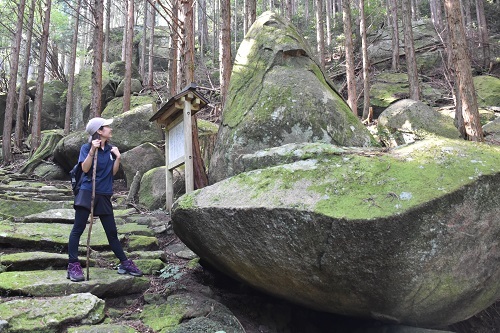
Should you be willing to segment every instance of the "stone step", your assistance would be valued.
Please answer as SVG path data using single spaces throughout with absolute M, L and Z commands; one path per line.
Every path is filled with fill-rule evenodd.
M 33 214 L 26 216 L 14 219 L 15 222 L 21 222 L 28 223 L 32 222 L 55 223 L 60 223 L 73 224 L 74 222 L 75 210 L 71 208 L 72 209 L 66 208 L 68 209 L 52 209 L 39 213 Z
M 69 209 L 73 208 L 73 201 L 48 201 L 24 200 L 0 199 L 0 219 L 9 219 L 13 220 L 17 218 L 28 216 L 34 214 L 41 213 L 53 209 Z
M 66 278 L 67 274 L 67 270 L 52 270 L 20 271 L 6 272 L 0 273 L 0 295 L 5 296 L 21 296 L 44 297 L 61 296 L 78 293 L 91 293 L 99 297 L 112 297 L 129 295 L 143 292 L 149 288 L 149 279 L 146 277 L 134 277 L 130 275 L 119 275 L 116 270 L 92 267 L 89 271 L 89 281 L 77 282 L 72 282 Z M 84 269 L 84 274 L 86 277 L 86 269 Z
M 13 332 L 20 333 L 43 332 L 60 332 L 69 324 L 79 324 L 88 325 L 96 324 L 104 320 L 105 314 L 105 302 L 101 299 L 89 293 L 80 293 L 59 297 L 52 297 L 40 299 L 34 298 L 24 298 L 11 300 L 0 304 L 0 332 Z
M 24 271 L 60 269 L 66 269 L 68 262 L 68 254 L 41 252 L 21 252 L 17 251 L 17 253 L 6 254 L 0 255 L 0 271 Z M 127 253 L 127 256 L 134 259 L 135 264 L 146 274 L 157 274 L 165 265 L 162 251 L 138 251 L 140 252 Z M 118 266 L 118 261 L 113 252 L 109 251 L 103 252 L 91 251 L 89 263 L 91 267 L 96 266 L 96 262 L 100 262 L 101 268 L 105 262 L 109 266 Z M 86 251 L 83 247 L 80 253 L 80 262 L 83 268 L 86 266 Z
M 67 244 L 72 225 L 59 223 L 18 223 L 7 221 L 0 221 L 0 245 L 36 250 L 48 250 L 51 252 L 59 252 L 67 248 Z M 133 223 L 126 224 L 117 226 L 119 238 L 124 246 L 125 250 L 131 251 L 144 250 L 158 250 L 158 243 L 153 231 L 146 226 Z M 108 242 L 103 227 L 97 219 L 93 225 L 92 229 L 90 247 L 96 250 L 109 248 Z M 88 227 L 80 239 L 80 245 L 86 247 Z

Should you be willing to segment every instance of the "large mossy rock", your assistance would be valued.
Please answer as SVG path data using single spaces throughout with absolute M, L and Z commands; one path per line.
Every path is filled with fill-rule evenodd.
M 117 97 L 109 101 L 101 115 L 104 118 L 112 118 L 119 115 L 123 113 L 123 97 Z M 155 100 L 152 96 L 146 95 L 141 96 L 130 96 L 130 109 L 134 109 L 138 107 L 149 105 L 152 107 L 152 105 L 156 105 Z
M 121 113 L 117 116 L 113 118 L 113 136 L 110 142 L 119 148 L 120 152 L 123 153 L 131 149 L 147 142 L 155 143 L 163 140 L 163 131 L 156 124 L 149 121 L 149 119 L 156 111 L 153 105 L 149 104 L 138 107 L 125 113 Z M 88 141 L 88 134 L 84 131 L 72 133 L 61 140 L 56 147 L 54 154 L 54 161 L 58 163 L 63 169 L 69 171 L 78 160 L 78 158 L 81 146 Z
M 378 130 L 381 141 L 388 147 L 393 147 L 413 142 L 416 140 L 420 140 L 430 135 L 435 136 L 440 136 L 453 139 L 460 139 L 460 133 L 454 125 L 453 119 L 442 114 L 422 102 L 409 99 L 405 99 L 396 102 L 387 108 L 378 118 Z
M 88 68 L 85 68 L 80 70 L 79 74 L 75 76 L 73 109 L 72 122 L 71 126 L 72 130 L 84 129 L 89 118 L 91 99 L 93 94 L 92 87 L 92 69 Z M 103 66 L 102 77 L 102 83 L 101 102 L 102 106 L 101 113 L 107 101 L 114 97 L 115 88 L 118 83 L 114 83 L 110 78 L 110 73 Z
M 405 73 L 381 73 L 373 78 L 370 88 L 370 104 L 373 108 L 375 117 L 377 117 L 383 110 L 396 101 L 408 98 L 409 96 L 409 90 L 408 75 Z M 442 96 L 446 94 L 438 90 L 426 83 L 420 83 L 422 99 L 427 104 L 434 106 Z
M 162 166 L 150 170 L 145 173 L 141 179 L 139 193 L 138 193 L 140 205 L 150 210 L 153 210 L 165 207 L 166 199 L 166 167 Z M 174 199 L 178 198 L 185 193 L 185 183 L 184 168 L 177 168 L 173 170 L 173 183 Z
M 64 127 L 66 106 L 66 93 L 67 85 L 60 81 L 52 81 L 44 83 L 41 116 L 41 130 L 63 129 Z M 33 117 L 32 113 L 30 117 Z
M 183 196 L 174 204 L 172 218 L 174 230 L 181 240 L 202 258 L 223 272 L 266 292 L 318 310 L 352 316 L 369 317 L 392 322 L 427 327 L 442 327 L 464 320 L 485 309 L 500 297 L 500 250 L 498 243 L 500 234 L 500 148 L 465 141 L 444 139 L 419 141 L 387 152 L 370 150 L 338 153 L 328 145 L 314 147 L 315 155 L 296 162 L 243 173 Z M 302 148 L 290 155 L 299 155 L 308 149 Z M 256 152 L 253 157 L 261 158 L 266 152 Z
M 128 189 L 130 187 L 137 171 L 142 176 L 146 172 L 151 169 L 165 165 L 165 161 L 164 152 L 156 146 L 150 143 L 145 143 L 122 154 L 122 160 L 121 164 L 124 171 Z
M 318 141 L 346 146 L 370 146 L 374 140 L 322 72 L 305 40 L 299 34 L 293 25 L 271 12 L 264 12 L 253 24 L 240 46 L 234 64 L 225 107 L 222 116 L 222 123 L 210 164 L 210 183 L 214 183 L 228 177 L 234 175 L 232 162 L 239 155 L 294 142 L 314 142 Z
M 55 148 L 60 141 L 63 137 L 63 130 L 49 130 L 41 132 L 41 142 L 38 148 L 33 154 L 24 164 L 19 171 L 21 173 L 31 173 L 35 170 L 38 165 L 42 164 L 44 160 L 53 155 Z
M 493 106 L 496 107 L 500 107 L 500 79 L 492 76 L 488 76 L 478 76 L 473 78 L 473 80 L 476 92 L 478 104 L 481 107 L 489 107 Z

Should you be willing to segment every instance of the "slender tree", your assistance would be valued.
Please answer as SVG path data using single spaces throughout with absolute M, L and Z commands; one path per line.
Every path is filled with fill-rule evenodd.
M 178 87 L 177 80 L 178 54 L 178 48 L 179 43 L 178 41 L 179 37 L 178 30 L 179 25 L 178 14 L 178 8 L 177 1 L 172 1 L 172 16 L 173 26 L 171 29 L 170 48 L 170 52 L 169 71 L 170 95 L 172 96 L 176 95 Z
M 476 10 L 478 26 L 479 34 L 479 39 L 480 41 L 479 46 L 482 50 L 483 62 L 483 67 L 488 68 L 490 61 L 489 35 L 488 31 L 487 26 L 484 7 L 484 0 L 476 0 Z
M 16 148 L 20 149 L 22 145 L 22 141 L 24 136 L 25 118 L 25 113 L 27 90 L 27 80 L 29 68 L 31 51 L 34 17 L 35 16 L 36 0 L 32 0 L 30 8 L 29 7 L 28 22 L 26 28 L 26 37 L 25 50 L 24 57 L 21 70 L 21 77 L 19 93 L 19 98 L 16 115 L 15 134 L 15 144 Z
M 352 32 L 352 21 L 350 3 L 351 0 L 343 0 L 342 4 L 343 12 L 343 20 L 345 39 L 346 67 L 347 86 L 348 94 L 348 104 L 354 114 L 357 115 L 357 95 L 356 82 L 353 45 Z
M 102 67 L 103 45 L 103 22 L 104 4 L 103 0 L 94 0 L 93 12 L 94 22 L 93 45 L 93 54 L 92 79 L 92 89 L 93 93 L 91 98 L 90 115 L 92 117 L 100 116 L 102 109 Z
M 109 62 L 109 53 L 110 37 L 111 17 L 111 0 L 106 0 L 106 17 L 105 24 L 104 43 L 104 47 L 103 60 L 105 63 Z
M 77 52 L 78 37 L 80 12 L 81 4 L 81 0 L 77 0 L 74 19 L 74 33 L 72 39 L 70 60 L 69 61 L 68 77 L 68 82 L 67 97 L 65 118 L 64 133 L 66 135 L 68 135 L 70 131 L 71 118 L 73 107 L 74 88 L 75 68 Z
M 232 68 L 231 61 L 231 33 L 230 29 L 231 23 L 231 19 L 230 0 L 220 0 L 220 18 L 221 20 L 219 50 L 220 78 L 220 84 L 222 105 L 224 105 L 226 96 L 228 89 L 231 72 Z
M 128 0 L 128 10 L 127 31 L 125 66 L 124 88 L 123 105 L 123 112 L 129 111 L 131 104 L 131 88 L 132 66 L 132 53 L 134 30 L 134 0 Z
M 389 21 L 391 22 L 392 57 L 392 65 L 391 67 L 393 71 L 399 71 L 399 56 L 400 58 L 399 49 L 399 24 L 398 19 L 397 0 L 388 0 L 389 5 L 390 9 L 390 17 Z
M 148 22 L 149 2 L 148 0 L 144 0 L 143 6 L 144 6 L 143 32 L 142 34 L 141 45 L 140 59 L 139 66 L 140 75 L 143 81 L 146 82 L 146 68 L 147 44 L 147 40 Z
M 247 32 L 255 21 L 256 19 L 256 0 L 246 0 L 247 2 L 247 24 L 248 26 L 246 32 Z
M 455 83 L 458 87 L 458 98 L 460 99 L 461 107 L 456 109 L 456 116 L 460 132 L 464 134 L 466 139 L 473 141 L 483 141 L 483 133 L 480 121 L 476 95 L 473 82 L 472 75 L 471 64 L 467 49 L 467 44 L 460 5 L 454 0 L 444 0 L 445 9 L 449 32 L 450 45 L 449 45 L 455 72 Z
M 25 6 L 25 0 L 21 0 L 17 9 L 18 18 L 17 16 L 16 30 L 12 44 L 10 73 L 8 84 L 8 88 L 3 131 L 3 139 L 2 150 L 4 163 L 7 164 L 11 162 L 13 157 L 11 150 L 11 139 L 13 116 L 16 96 L 16 92 L 18 68 L 19 59 L 22 36 L 22 31 Z
M 156 18 L 155 16 L 156 12 L 155 7 L 156 2 L 152 1 L 150 8 L 150 31 L 149 44 L 148 67 L 148 84 L 147 84 L 150 89 L 152 89 L 154 85 L 154 44 L 155 22 Z
M 364 4 L 365 0 L 359 0 L 360 22 L 360 33 L 362 41 L 362 52 L 363 74 L 363 80 L 364 86 L 363 93 L 364 99 L 362 120 L 369 120 L 370 116 L 370 87 L 369 68 L 369 64 L 367 48 L 367 40 L 366 25 Z
M 39 146 L 41 141 L 41 123 L 42 103 L 44 88 L 45 71 L 46 63 L 46 59 L 49 35 L 50 21 L 52 3 L 51 0 L 46 0 L 43 10 L 45 14 L 43 24 L 43 28 L 41 36 L 41 41 L 39 59 L 38 75 L 36 83 L 36 91 L 35 95 L 34 108 L 32 116 L 31 149 L 33 153 Z
M 325 67 L 325 50 L 324 35 L 323 8 L 323 4 L 322 0 L 315 0 L 316 8 L 316 27 L 317 43 L 317 47 L 318 55 L 322 69 L 326 68 Z
M 418 74 L 415 53 L 413 36 L 412 27 L 411 4 L 411 0 L 402 0 L 402 10 L 404 33 L 405 55 L 410 90 L 409 97 L 414 100 L 420 100 L 420 89 L 418 79 Z

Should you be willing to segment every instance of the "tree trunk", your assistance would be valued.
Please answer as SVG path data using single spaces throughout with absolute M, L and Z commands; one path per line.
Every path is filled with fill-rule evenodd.
M 92 84 L 92 94 L 90 110 L 90 118 L 100 116 L 102 109 L 102 65 L 103 43 L 103 17 L 104 5 L 103 0 L 95 0 L 93 12 L 94 18 L 93 50 Z
M 106 64 L 109 60 L 109 52 L 110 36 L 110 32 L 111 12 L 111 0 L 107 0 L 106 3 L 106 17 L 105 26 L 106 26 L 104 38 L 104 47 L 103 60 Z
M 77 0 L 77 3 L 75 11 L 74 24 L 74 33 L 72 39 L 71 50 L 71 54 L 69 62 L 69 68 L 68 73 L 69 77 L 68 82 L 67 98 L 65 118 L 64 134 L 67 135 L 69 134 L 70 130 L 71 117 L 73 108 L 73 101 L 74 93 L 73 95 L 75 72 L 75 68 L 77 49 L 78 39 L 79 23 L 79 19 L 81 4 L 81 0 Z
M 132 65 L 132 52 L 134 32 L 134 0 L 128 0 L 127 38 L 126 48 L 125 67 L 124 87 L 123 106 L 123 112 L 129 111 L 131 103 L 131 87 Z
M 326 0 L 326 30 L 327 30 L 326 34 L 327 36 L 326 43 L 328 50 L 329 57 L 330 57 L 331 47 L 332 33 L 331 21 L 332 23 L 332 9 L 331 11 L 332 5 L 332 0 Z
M 232 68 L 231 63 L 231 33 L 230 29 L 231 23 L 231 19 L 230 0 L 221 0 L 220 16 L 221 20 L 221 29 L 219 47 L 220 79 L 221 99 L 221 104 L 223 108 L 225 101 L 228 89 L 229 82 Z M 217 118 L 221 115 L 217 114 Z
M 150 7 L 150 24 L 151 22 L 150 31 L 149 45 L 148 68 L 148 82 L 147 87 L 148 85 L 149 89 L 153 89 L 154 85 L 154 56 L 153 58 L 154 52 L 154 38 L 156 19 L 156 15 L 155 2 L 154 0 L 152 4 Z
M 29 11 L 28 20 L 28 24 L 26 28 L 26 50 L 25 52 L 21 70 L 21 79 L 19 93 L 19 98 L 16 115 L 15 134 L 15 144 L 16 148 L 20 149 L 22 145 L 22 141 L 24 137 L 25 125 L 27 121 L 27 117 L 25 115 L 26 106 L 25 102 L 27 93 L 27 80 L 30 62 L 31 48 L 32 43 L 33 27 L 34 17 L 36 5 L 36 0 L 31 0 L 31 6 Z
M 441 34 L 443 30 L 442 14 L 441 7 L 441 1 L 439 0 L 430 0 L 431 19 L 436 30 L 439 34 Z
M 461 108 L 456 110 L 457 114 L 461 115 L 463 122 L 463 128 L 460 132 L 465 132 L 467 139 L 473 141 L 483 141 L 483 133 L 480 121 L 476 96 L 472 76 L 471 64 L 467 49 L 463 47 L 466 43 L 465 31 L 461 12 L 459 4 L 454 0 L 444 0 L 446 14 L 450 37 L 450 45 L 452 57 L 452 62 L 454 66 L 456 75 L 456 85 L 458 85 L 458 97 L 461 103 Z
M 146 68 L 145 68 L 147 52 L 147 40 L 148 20 L 149 4 L 148 0 L 144 0 L 144 13 L 143 28 L 141 51 L 139 68 L 141 79 L 142 77 L 143 82 L 146 82 Z
M 476 9 L 478 26 L 479 34 L 479 46 L 482 50 L 483 62 L 483 67 L 487 69 L 489 68 L 490 59 L 489 38 L 486 20 L 484 8 L 484 0 L 476 0 Z
M 128 18 L 129 6 L 130 0 L 123 0 L 123 1 L 125 5 L 125 10 L 123 11 L 124 19 L 123 31 L 122 46 L 122 54 L 121 59 L 122 61 L 126 61 L 127 44 L 129 28 L 128 25 L 129 20 Z
M 362 52 L 363 74 L 363 79 L 364 85 L 363 94 L 364 98 L 362 119 L 365 120 L 369 119 L 370 115 L 369 113 L 370 103 L 370 87 L 369 68 L 369 64 L 367 48 L 368 47 L 367 42 L 366 24 L 364 4 L 365 0 L 359 0 L 360 22 L 360 32 L 362 39 Z
M 170 95 L 173 96 L 177 94 L 178 84 L 177 78 L 178 56 L 179 52 L 178 51 L 179 45 L 178 38 L 179 40 L 178 33 L 179 22 L 178 17 L 178 6 L 177 1 L 172 1 L 172 14 L 173 26 L 171 34 L 170 43 L 171 44 L 170 53 L 169 69 Z
M 18 67 L 22 36 L 22 32 L 25 4 L 25 0 L 21 0 L 18 6 L 18 16 L 16 26 L 16 30 L 12 44 L 11 62 L 8 85 L 7 101 L 6 102 L 5 115 L 3 133 L 3 138 L 2 151 L 4 164 L 8 164 L 12 161 L 11 142 L 11 138 L 13 117 L 16 95 Z
M 256 19 L 256 0 L 247 0 L 248 13 L 247 14 L 248 20 L 247 18 L 248 23 L 248 27 L 247 32 L 255 21 Z
M 32 128 L 31 151 L 34 152 L 39 147 L 41 140 L 41 124 L 42 102 L 44 87 L 45 70 L 49 33 L 51 6 L 51 0 L 46 0 L 44 11 L 44 18 L 40 49 L 38 75 L 36 83 L 36 90 L 32 120 Z
M 402 11 L 404 32 L 405 52 L 405 57 L 406 61 L 409 84 L 409 95 L 410 99 L 416 100 L 420 100 L 420 90 L 418 80 L 418 76 L 414 45 L 413 41 L 413 37 L 411 15 L 411 7 L 410 0 L 402 0 Z
M 193 23 L 194 21 L 193 0 L 182 0 L 182 10 L 184 18 L 183 28 L 183 32 L 184 48 L 182 51 L 184 59 L 185 67 L 185 76 L 183 79 L 183 86 L 187 85 L 194 81 L 194 27 Z
M 399 51 L 399 26 L 398 19 L 397 0 L 389 0 L 391 13 L 390 18 L 391 23 L 392 43 L 392 67 L 391 67 L 393 71 L 399 71 L 399 60 L 400 56 Z
M 315 0 L 316 8 L 316 18 L 317 46 L 317 50 L 320 63 L 323 70 L 324 70 L 325 66 L 325 51 L 324 36 L 323 13 L 323 9 L 322 0 Z
M 357 116 L 357 97 L 356 80 L 355 73 L 354 54 L 353 50 L 352 27 L 352 23 L 350 3 L 351 0 L 343 0 L 342 9 L 343 7 L 343 21 L 345 37 L 346 68 L 347 85 L 348 95 L 348 104 L 354 114 Z

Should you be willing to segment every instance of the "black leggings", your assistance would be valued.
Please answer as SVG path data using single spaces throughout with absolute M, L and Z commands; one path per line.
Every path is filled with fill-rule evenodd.
M 70 233 L 68 245 L 69 261 L 70 263 L 74 262 L 78 262 L 78 248 L 81 236 L 85 230 L 90 211 L 86 208 L 75 206 L 75 220 L 74 225 Z M 124 252 L 121 244 L 118 238 L 115 220 L 113 213 L 108 215 L 100 215 L 99 217 L 104 229 L 110 246 L 116 257 L 121 261 L 127 260 L 127 257 Z

